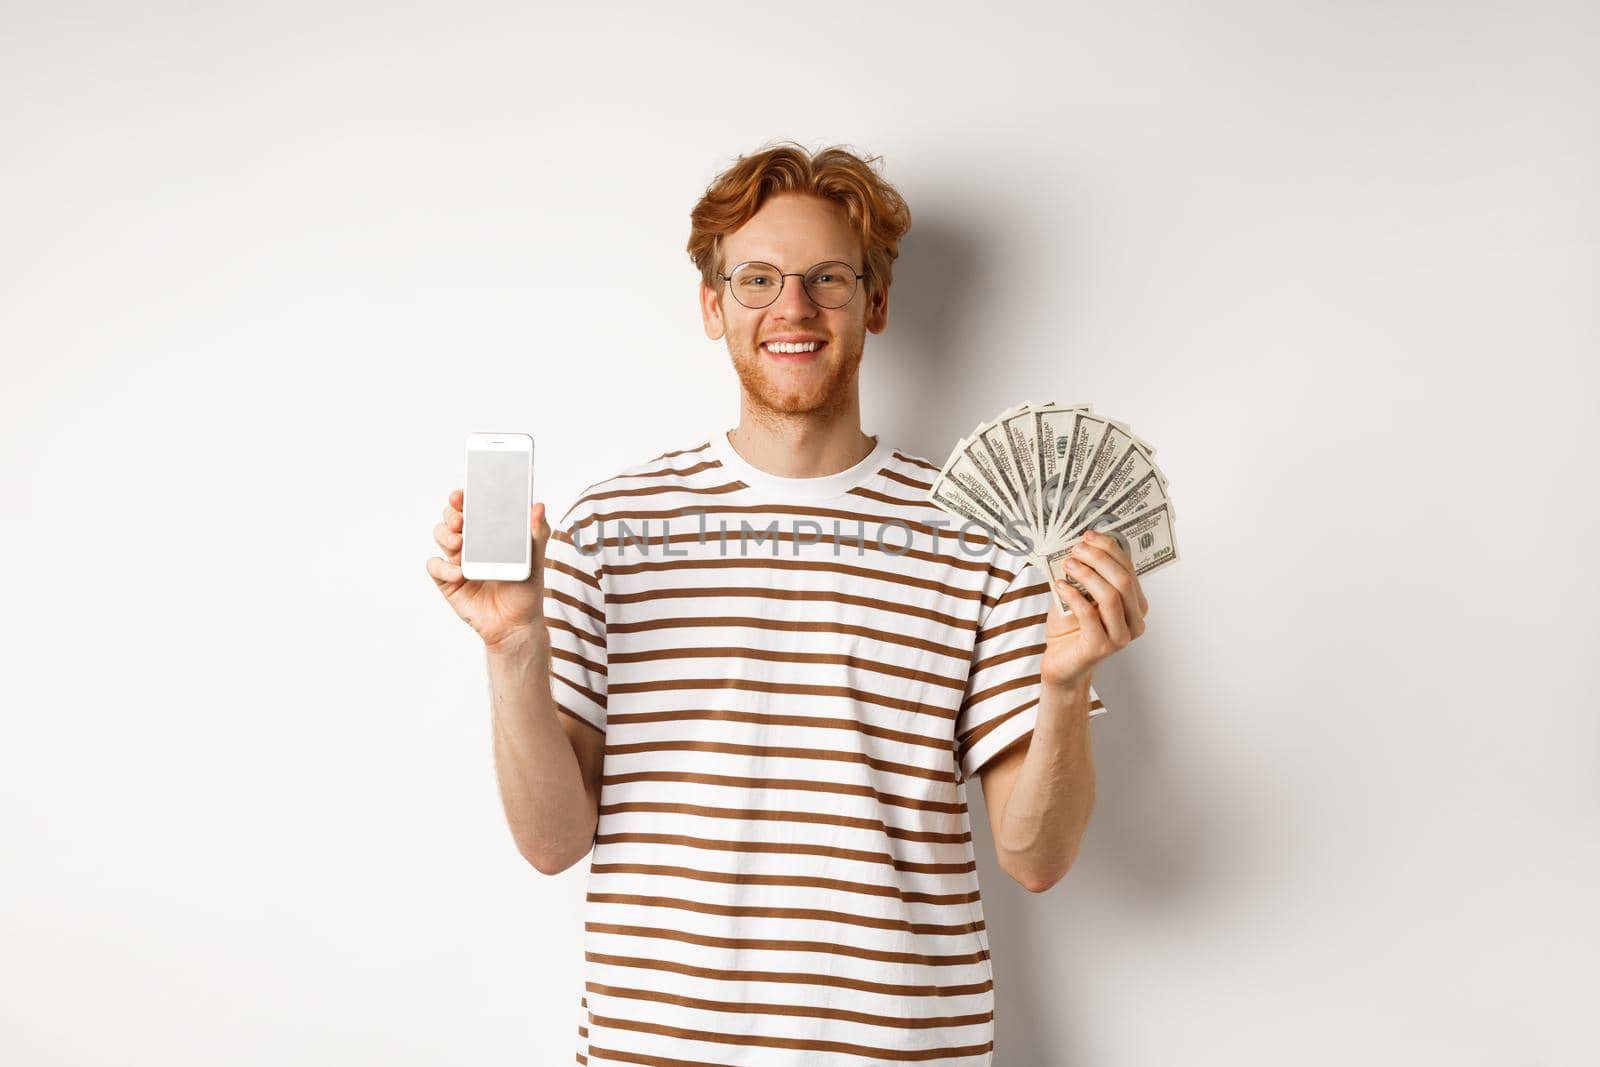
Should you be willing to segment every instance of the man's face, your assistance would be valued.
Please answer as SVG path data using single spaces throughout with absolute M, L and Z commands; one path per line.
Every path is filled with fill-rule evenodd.
M 868 301 L 866 278 L 859 281 L 849 303 L 832 310 L 815 305 L 798 276 L 821 262 L 839 260 L 863 273 L 863 251 L 842 207 L 824 199 L 802 194 L 781 194 L 768 200 L 746 224 L 723 240 L 722 274 L 745 261 L 758 260 L 776 266 L 786 277 L 779 297 L 766 307 L 751 310 L 738 302 L 720 278 L 716 290 L 700 285 L 700 303 L 707 336 L 714 340 L 726 334 L 729 351 L 749 403 L 758 411 L 780 414 L 829 414 L 844 408 L 852 400 L 866 332 L 881 333 L 887 322 L 887 286 Z M 801 355 L 769 352 L 765 342 L 792 338 L 822 340 L 819 350 Z

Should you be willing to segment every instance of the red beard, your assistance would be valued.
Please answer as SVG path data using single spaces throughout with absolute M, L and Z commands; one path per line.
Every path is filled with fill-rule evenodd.
M 847 407 L 855 394 L 857 375 L 863 352 L 862 339 L 831 340 L 819 355 L 827 361 L 823 366 L 809 365 L 790 371 L 756 347 L 732 353 L 734 368 L 752 407 L 758 412 L 783 415 L 802 414 L 831 415 Z

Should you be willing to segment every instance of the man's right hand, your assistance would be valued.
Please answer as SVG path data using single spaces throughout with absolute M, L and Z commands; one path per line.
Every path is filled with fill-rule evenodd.
M 434 527 L 435 540 L 445 555 L 427 558 L 427 571 L 453 610 L 477 632 L 491 652 L 533 636 L 544 637 L 543 596 L 543 574 L 546 546 L 550 532 L 542 501 L 530 507 L 530 535 L 534 543 L 530 577 L 522 581 L 465 580 L 460 567 L 464 495 L 459 487 L 450 493 L 441 522 Z

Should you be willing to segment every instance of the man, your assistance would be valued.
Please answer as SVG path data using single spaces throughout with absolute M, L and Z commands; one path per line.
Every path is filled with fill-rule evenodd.
M 459 568 L 462 492 L 450 494 L 428 573 L 487 644 L 497 769 L 507 817 L 520 852 L 543 874 L 562 872 L 593 850 L 586 903 L 586 987 L 579 1006 L 579 1063 L 772 1065 L 887 1060 L 987 1065 L 993 1061 L 993 983 L 963 780 L 980 777 L 1000 867 L 1034 893 L 1050 888 L 1071 866 L 1092 808 L 1091 671 L 1143 631 L 1147 603 L 1126 557 L 1110 538 L 1091 535 L 1070 569 L 1096 602 L 1059 582 L 1060 603 L 1022 558 L 972 530 L 958 530 L 924 497 L 937 467 L 861 431 L 856 381 L 866 333 L 886 328 L 891 263 L 911 218 L 902 200 L 869 165 L 847 151 L 778 146 L 742 159 L 714 181 L 692 213 L 690 253 L 701 273 L 699 303 L 708 338 L 725 338 L 742 388 L 739 424 L 637 464 L 585 490 L 553 535 L 539 503 L 530 515 L 536 567 L 527 583 L 463 582 Z

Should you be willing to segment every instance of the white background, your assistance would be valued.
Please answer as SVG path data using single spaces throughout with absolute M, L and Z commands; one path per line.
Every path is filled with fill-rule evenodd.
M 1023 399 L 1092 402 L 1155 444 L 1177 508 L 1181 562 L 1148 579 L 1149 631 L 1095 676 L 1114 714 L 1096 721 L 1097 809 L 1076 868 L 1048 894 L 1028 895 L 997 869 L 978 790 L 971 791 L 996 971 L 1000 1065 L 1600 1064 L 1595 1002 L 1600 854 L 1593 479 L 1600 102 L 1600 15 L 1585 3 L 1225 3 L 1087 4 L 581 5 L 9 3 L 0 9 L 0 520 L 4 520 L 4 733 L 0 740 L 0 1023 L 7 1064 L 569 1064 L 575 1042 L 586 862 L 549 879 L 517 856 L 494 790 L 482 645 L 440 598 L 423 566 L 469 430 L 525 430 L 537 438 L 536 494 L 559 512 L 591 481 L 734 424 L 738 391 L 723 344 L 703 337 L 685 245 L 691 204 L 732 159 L 782 137 L 876 154 L 913 209 L 883 334 L 867 338 L 863 428 L 936 460 L 977 421 Z

